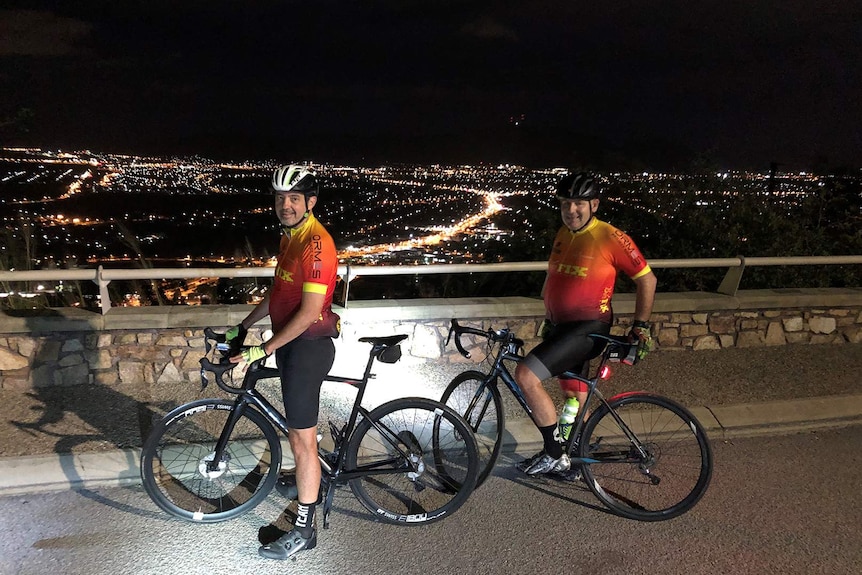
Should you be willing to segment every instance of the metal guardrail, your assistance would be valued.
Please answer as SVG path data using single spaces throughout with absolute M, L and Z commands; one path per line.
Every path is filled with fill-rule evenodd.
M 222 268 L 166 268 L 106 269 L 100 266 L 95 269 L 69 269 L 18 271 L 0 271 L 0 282 L 91 280 L 99 286 L 102 311 L 104 315 L 112 306 L 107 286 L 113 280 L 147 280 L 170 279 L 272 277 L 275 268 L 269 267 Z M 717 292 L 727 295 L 736 295 L 745 267 L 770 266 L 826 265 L 845 265 L 862 264 L 862 255 L 845 256 L 742 257 L 724 258 L 667 259 L 649 260 L 651 268 L 728 268 Z M 384 276 L 438 274 L 521 272 L 542 271 L 547 270 L 547 261 L 485 264 L 454 264 L 399 266 L 362 266 L 340 265 L 337 271 L 344 281 L 344 302 L 347 307 L 350 281 L 360 276 Z

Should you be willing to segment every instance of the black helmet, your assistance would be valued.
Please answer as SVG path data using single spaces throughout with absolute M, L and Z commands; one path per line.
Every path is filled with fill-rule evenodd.
M 556 193 L 557 197 L 562 199 L 575 200 L 579 199 L 586 200 L 596 199 L 600 197 L 601 189 L 596 179 L 590 174 L 586 172 L 579 172 L 566 175 L 557 183 Z
M 274 191 L 303 193 L 306 197 L 318 195 L 318 185 L 313 171 L 306 167 L 297 165 L 287 165 L 279 167 L 274 173 L 272 180 L 272 186 Z

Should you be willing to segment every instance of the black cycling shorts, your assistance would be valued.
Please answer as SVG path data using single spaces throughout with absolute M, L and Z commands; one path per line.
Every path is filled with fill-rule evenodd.
M 295 429 L 305 429 L 317 426 L 322 382 L 334 363 L 335 352 L 334 343 L 330 337 L 311 339 L 298 338 L 277 349 L 275 356 L 280 375 L 285 412 L 288 428 Z
M 522 362 L 541 380 L 570 371 L 581 374 L 588 365 L 589 360 L 599 355 L 604 347 L 605 341 L 595 341 L 587 335 L 591 333 L 597 333 L 606 335 L 610 334 L 610 324 L 596 320 L 590 320 L 558 324 L 554 326 L 544 340 L 531 350 Z

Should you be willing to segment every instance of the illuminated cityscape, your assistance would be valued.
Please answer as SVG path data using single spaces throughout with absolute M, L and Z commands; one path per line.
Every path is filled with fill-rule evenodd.
M 41 269 L 82 267 L 273 266 L 278 243 L 278 227 L 267 182 L 278 161 L 220 163 L 200 157 L 163 158 L 3 147 L 0 151 L 0 216 L 7 235 L 1 253 L 5 269 Z M 357 265 L 403 265 L 545 260 L 549 234 L 558 223 L 553 187 L 565 168 L 530 169 L 511 165 L 480 166 L 404 165 L 366 167 L 314 164 L 321 180 L 321 200 L 315 212 L 333 233 L 341 262 Z M 680 202 L 703 209 L 730 206 L 745 198 L 767 198 L 771 206 L 784 206 L 789 213 L 824 184 L 820 176 L 806 173 L 724 172 L 702 175 L 659 173 L 601 173 L 606 186 L 601 213 L 637 237 L 647 254 L 657 251 L 650 239 L 658 230 L 638 224 L 648 219 L 670 223 L 680 216 Z M 175 282 L 161 287 L 187 304 L 200 299 L 200 283 Z M 658 254 L 662 257 L 713 257 L 721 254 L 708 251 L 700 254 Z M 256 284 L 246 291 L 260 290 Z

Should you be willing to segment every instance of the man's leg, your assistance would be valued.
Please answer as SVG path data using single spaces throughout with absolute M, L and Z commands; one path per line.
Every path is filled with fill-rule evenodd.
M 544 450 L 518 466 L 529 475 L 543 474 L 552 471 L 565 471 L 571 466 L 568 458 L 563 452 L 563 445 L 558 441 L 556 408 L 550 396 L 544 388 L 538 376 L 522 361 L 515 370 L 515 378 L 524 393 L 525 398 L 533 413 L 534 421 L 542 435 Z
M 295 459 L 298 496 L 297 519 L 292 530 L 275 541 L 259 547 L 259 554 L 266 558 L 285 559 L 300 551 L 315 548 L 317 535 L 314 526 L 314 516 L 320 490 L 321 470 L 317 456 L 317 419 L 320 389 L 323 379 L 334 362 L 334 345 L 329 338 L 314 340 L 297 339 L 276 351 L 276 358 L 281 374 L 283 397 L 288 424 L 290 445 Z
M 539 428 L 557 423 L 557 419 L 556 408 L 549 394 L 544 388 L 540 379 L 535 375 L 531 369 L 522 362 L 517 365 L 514 376 L 516 381 L 521 388 L 528 403 L 533 413 L 533 417 L 536 424 Z
M 314 526 L 314 518 L 320 490 L 321 470 L 317 455 L 317 427 L 301 429 L 289 429 L 289 442 L 295 459 L 297 488 L 299 493 L 297 503 L 297 517 L 293 529 L 275 541 L 259 547 L 259 554 L 266 558 L 284 560 L 300 551 L 313 549 L 316 545 L 316 530 Z
M 289 429 L 289 443 L 294 456 L 296 468 L 296 477 L 298 493 L 298 501 L 307 504 L 313 504 L 317 502 L 319 495 L 321 476 L 321 470 L 317 452 L 317 427 L 303 429 Z

